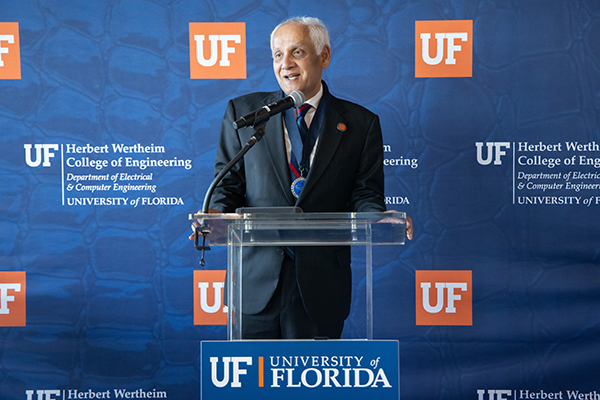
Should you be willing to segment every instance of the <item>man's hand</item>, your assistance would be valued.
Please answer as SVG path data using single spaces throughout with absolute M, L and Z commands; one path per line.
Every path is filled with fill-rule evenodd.
M 406 216 L 406 237 L 410 240 L 412 240 L 413 234 L 413 228 L 412 219 L 408 216 Z
M 408 216 L 406 216 L 405 221 L 406 225 L 405 232 L 406 237 L 410 240 L 412 240 L 413 234 L 413 228 L 412 219 Z M 386 213 L 394 213 L 399 211 L 391 210 L 387 210 Z
M 195 233 L 197 228 L 200 227 L 200 224 L 198 220 L 196 220 L 191 224 L 191 228 L 193 232 L 189 237 L 189 240 L 195 240 L 196 233 Z M 209 214 L 220 214 L 221 212 L 217 210 L 210 208 L 209 209 Z M 203 210 L 199 210 L 197 214 L 203 214 L 202 211 Z

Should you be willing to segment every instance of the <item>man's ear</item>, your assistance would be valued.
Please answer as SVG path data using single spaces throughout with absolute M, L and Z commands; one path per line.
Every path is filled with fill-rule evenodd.
M 321 61 L 321 65 L 323 69 L 326 69 L 330 63 L 331 57 L 331 50 L 330 48 L 327 44 L 323 49 L 319 57 Z

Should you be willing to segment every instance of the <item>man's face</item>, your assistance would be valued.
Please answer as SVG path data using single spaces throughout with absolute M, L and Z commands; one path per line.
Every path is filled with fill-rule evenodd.
M 308 100 L 319 92 L 323 69 L 330 64 L 330 48 L 326 45 L 320 55 L 316 55 L 316 50 L 306 27 L 289 23 L 280 27 L 275 33 L 272 40 L 274 73 L 282 90 L 288 95 L 295 90 L 300 90 Z

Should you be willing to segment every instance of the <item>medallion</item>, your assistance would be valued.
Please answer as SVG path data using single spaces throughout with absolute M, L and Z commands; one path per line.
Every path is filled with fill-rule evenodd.
M 301 176 L 299 177 L 293 181 L 290 188 L 292 193 L 295 198 L 299 198 L 302 189 L 305 183 L 306 180 L 307 179 Z

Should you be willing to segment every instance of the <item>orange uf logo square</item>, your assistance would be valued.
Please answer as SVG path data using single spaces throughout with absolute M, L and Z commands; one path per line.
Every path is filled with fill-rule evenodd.
M 194 273 L 194 325 L 227 325 L 227 307 L 223 304 L 224 292 L 224 286 L 226 271 L 222 270 L 196 270 Z
M 26 326 L 26 272 L 21 271 L 15 272 L 0 272 L 0 326 L 5 327 L 15 327 Z
M 189 23 L 190 56 L 190 67 L 191 79 L 246 79 L 246 46 L 245 23 L 235 23 Z
M 472 271 L 416 271 L 416 325 L 457 325 L 468 326 L 472 325 Z
M 21 79 L 21 69 L 20 52 L 19 35 L 18 22 L 0 22 L 0 79 Z
M 432 77 L 472 77 L 473 51 L 473 20 L 445 20 L 443 21 L 415 21 L 415 77 L 419 78 Z

